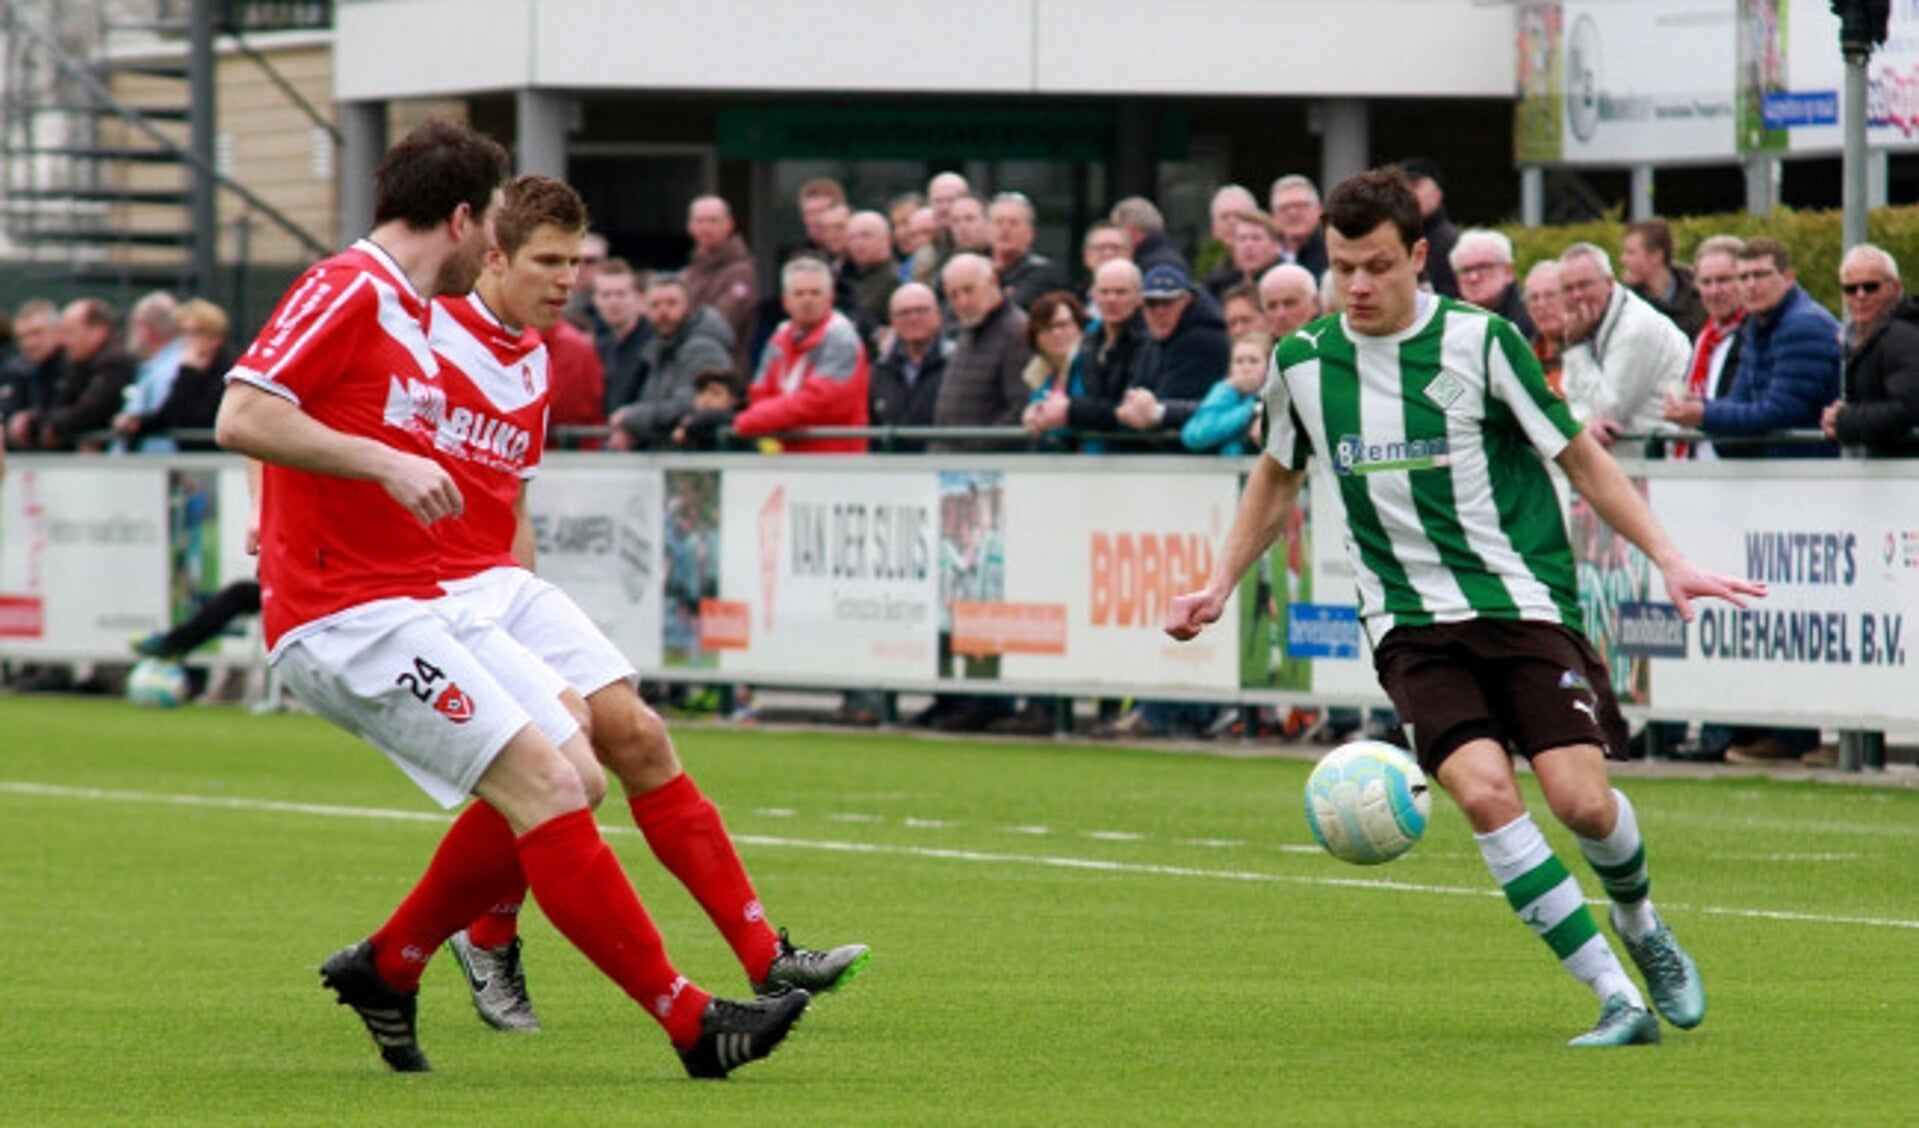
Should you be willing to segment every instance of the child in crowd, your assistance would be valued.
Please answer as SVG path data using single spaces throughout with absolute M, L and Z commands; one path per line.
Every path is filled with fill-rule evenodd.
M 682 419 L 672 434 L 672 442 L 676 447 L 708 450 L 721 449 L 717 433 L 719 426 L 730 423 L 739 408 L 739 399 L 734 374 L 730 369 L 712 368 L 699 371 L 693 379 L 694 394 L 691 413 Z
M 1226 376 L 1211 387 L 1197 409 L 1181 430 L 1180 437 L 1185 448 L 1194 452 L 1215 452 L 1230 456 L 1240 456 L 1258 448 L 1259 393 L 1267 373 L 1274 344 L 1270 335 L 1252 331 L 1237 338 L 1233 344 L 1229 369 Z

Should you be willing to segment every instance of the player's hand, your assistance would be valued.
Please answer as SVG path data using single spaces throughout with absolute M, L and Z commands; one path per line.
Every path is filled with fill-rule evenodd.
M 1662 574 L 1668 597 L 1685 621 L 1690 622 L 1696 616 L 1691 604 L 1692 599 L 1708 597 L 1719 598 L 1742 608 L 1748 605 L 1747 597 L 1762 598 L 1769 592 L 1765 583 L 1740 577 L 1734 577 L 1701 571 L 1683 557 L 1663 568 Z
M 425 525 L 441 519 L 461 516 L 463 512 L 463 498 L 449 473 L 433 459 L 395 452 L 395 459 L 380 483 L 394 500 Z
M 1172 600 L 1163 616 L 1163 630 L 1177 641 L 1187 641 L 1197 636 L 1206 625 L 1218 620 L 1223 612 L 1225 597 L 1204 590 L 1181 595 Z

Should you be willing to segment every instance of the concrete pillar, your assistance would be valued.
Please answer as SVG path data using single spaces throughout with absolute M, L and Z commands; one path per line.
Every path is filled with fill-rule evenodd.
M 1117 107 L 1116 149 L 1114 153 L 1109 195 L 1113 201 L 1136 195 L 1158 200 L 1158 143 L 1154 105 L 1142 98 L 1122 98 Z
M 1779 203 L 1780 167 L 1777 157 L 1767 152 L 1751 153 L 1745 161 L 1746 209 L 1750 214 L 1761 215 L 1769 214 Z
M 757 160 L 751 166 L 748 200 L 743 219 L 750 246 L 754 251 L 757 274 L 762 283 L 762 293 L 777 293 L 778 279 L 779 211 L 782 201 L 778 198 L 773 161 Z
M 1653 218 L 1657 213 L 1655 205 L 1655 180 L 1653 167 L 1649 165 L 1636 165 L 1631 168 L 1629 219 L 1636 222 Z
M 1538 165 L 1526 165 L 1521 168 L 1520 179 L 1521 223 L 1527 227 L 1537 227 L 1545 224 L 1545 169 Z
M 516 92 L 516 126 L 518 171 L 522 174 L 538 174 L 564 179 L 566 175 L 566 144 L 570 121 L 570 102 L 564 95 L 546 90 L 524 88 Z
M 1320 183 L 1323 194 L 1343 180 L 1372 167 L 1369 124 L 1369 102 L 1363 98 L 1336 98 L 1323 101 L 1319 107 L 1322 130 L 1322 162 Z
M 334 242 L 343 245 L 371 230 L 374 210 L 374 173 L 388 148 L 387 103 L 381 100 L 340 102 L 338 106 L 338 122 L 342 137 L 339 165 L 338 229 Z

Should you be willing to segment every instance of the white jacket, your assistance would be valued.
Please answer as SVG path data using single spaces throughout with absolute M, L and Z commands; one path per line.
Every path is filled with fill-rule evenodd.
M 1591 336 L 1566 350 L 1563 363 L 1563 385 L 1569 406 L 1582 422 L 1604 418 L 1631 433 L 1645 433 L 1673 430 L 1661 413 L 1667 388 L 1683 388 L 1691 360 L 1691 345 L 1681 329 L 1656 308 L 1616 281 L 1606 309 Z

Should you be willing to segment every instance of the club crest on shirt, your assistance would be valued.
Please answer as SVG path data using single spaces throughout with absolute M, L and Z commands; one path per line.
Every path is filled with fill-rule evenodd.
M 473 699 L 462 691 L 456 684 L 451 684 L 441 692 L 432 707 L 455 724 L 464 724 L 472 718 L 475 710 Z
M 1442 372 L 1424 387 L 1423 394 L 1442 409 L 1448 408 L 1465 394 L 1465 387 L 1450 373 Z
M 521 363 L 520 372 L 523 390 L 529 397 L 534 395 L 536 390 L 533 372 L 530 364 Z
M 410 377 L 404 380 L 397 374 L 390 374 L 389 392 L 383 412 L 383 421 L 386 425 L 408 430 L 436 431 L 446 413 L 446 396 L 443 388 Z

